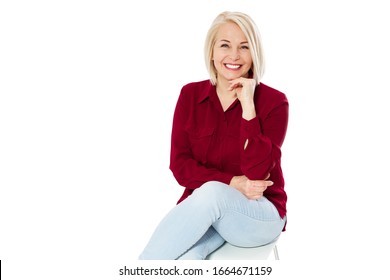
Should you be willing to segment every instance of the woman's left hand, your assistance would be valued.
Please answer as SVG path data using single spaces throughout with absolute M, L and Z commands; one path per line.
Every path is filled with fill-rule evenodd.
M 269 174 L 265 180 L 250 180 L 244 175 L 240 175 L 242 176 L 234 176 L 231 180 L 229 184 L 232 187 L 236 189 L 249 199 L 252 200 L 260 199 L 263 195 L 267 188 L 273 185 L 273 182 L 269 180 Z
M 250 79 L 241 77 L 241 78 L 236 79 L 229 81 L 230 85 L 228 89 L 228 90 L 233 91 L 234 91 L 241 104 L 243 112 L 243 118 L 249 120 L 255 117 L 256 115 L 254 104 L 254 93 L 256 85 L 256 81 L 254 79 Z

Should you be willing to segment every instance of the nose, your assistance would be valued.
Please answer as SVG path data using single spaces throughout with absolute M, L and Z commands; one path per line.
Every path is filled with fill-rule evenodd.
M 240 58 L 239 54 L 239 50 L 234 48 L 232 48 L 229 56 L 232 60 L 238 60 Z

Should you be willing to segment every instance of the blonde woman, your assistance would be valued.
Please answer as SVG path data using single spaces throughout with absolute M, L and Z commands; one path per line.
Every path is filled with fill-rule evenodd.
M 263 54 L 258 30 L 254 22 L 248 15 L 238 12 L 224 12 L 217 16 L 210 28 L 205 41 L 205 58 L 210 79 L 185 85 L 182 89 L 175 108 L 172 130 L 170 168 L 179 184 L 184 187 L 184 192 L 177 204 L 159 224 L 139 258 L 144 259 L 204 259 L 225 242 L 242 247 L 253 247 L 263 245 L 275 240 L 285 228 L 287 196 L 284 187 L 284 182 L 281 166 L 281 147 L 286 134 L 288 119 L 288 102 L 284 94 L 260 82 L 264 67 Z

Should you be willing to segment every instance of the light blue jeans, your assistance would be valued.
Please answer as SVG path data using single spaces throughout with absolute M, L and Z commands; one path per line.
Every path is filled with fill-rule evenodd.
M 234 245 L 242 247 L 252 247 L 264 245 L 274 240 L 281 232 L 285 224 L 285 219 L 282 219 L 274 205 L 264 197 L 257 200 L 249 200 L 239 191 L 221 182 L 212 181 L 204 184 L 183 201 L 172 209 L 159 224 L 139 258 L 141 260 L 167 260 L 182 259 L 201 260 L 218 248 L 226 241 Z

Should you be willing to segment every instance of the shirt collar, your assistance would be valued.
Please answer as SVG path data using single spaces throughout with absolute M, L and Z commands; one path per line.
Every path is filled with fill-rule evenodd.
M 212 85 L 210 81 L 205 88 L 199 93 L 197 103 L 199 104 L 208 99 L 211 98 L 212 101 L 216 96 L 217 98 L 216 87 L 217 86 Z
M 220 101 L 217 94 L 216 90 L 216 86 L 212 85 L 211 82 L 204 88 L 204 90 L 199 93 L 197 103 L 200 104 L 206 100 L 210 99 L 213 103 L 217 104 L 220 104 Z M 230 109 L 231 109 L 235 107 L 239 101 L 237 99 L 231 104 Z

